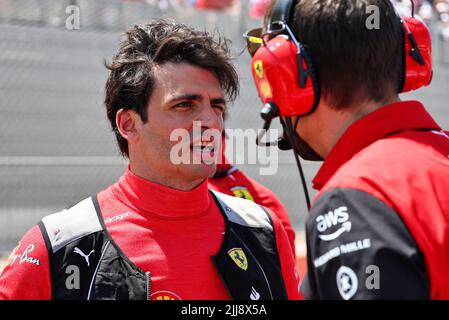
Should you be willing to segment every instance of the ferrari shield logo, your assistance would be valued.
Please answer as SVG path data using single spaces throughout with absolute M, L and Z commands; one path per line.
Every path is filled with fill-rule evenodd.
M 263 64 L 262 60 L 256 60 L 253 65 L 254 67 L 255 74 L 261 79 L 263 78 Z
M 253 197 L 247 188 L 239 186 L 235 186 L 237 187 L 233 187 L 231 190 L 235 196 L 241 198 L 246 199 L 251 201 L 255 201 Z
M 241 248 L 234 248 L 230 250 L 229 249 L 228 254 L 238 267 L 246 271 L 248 267 L 248 262 L 246 256 L 244 252 Z

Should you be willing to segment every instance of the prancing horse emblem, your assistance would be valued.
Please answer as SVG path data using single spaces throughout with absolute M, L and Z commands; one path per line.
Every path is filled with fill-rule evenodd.
M 229 249 L 228 254 L 238 267 L 246 271 L 248 267 L 248 262 L 246 256 L 244 252 L 241 248 L 234 248 L 230 250 Z

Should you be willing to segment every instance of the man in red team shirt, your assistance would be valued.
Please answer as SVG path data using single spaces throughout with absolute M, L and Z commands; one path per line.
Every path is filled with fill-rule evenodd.
M 162 20 L 132 28 L 124 35 L 118 51 L 107 66 L 110 72 L 107 82 L 105 103 L 108 116 L 122 153 L 130 159 L 128 169 L 117 183 L 70 208 L 44 218 L 24 236 L 12 254 L 0 278 L 0 299 L 7 299 L 230 299 L 259 300 L 300 298 L 294 260 L 288 238 L 281 224 L 274 214 L 250 201 L 210 191 L 206 179 L 213 174 L 216 168 L 215 162 L 203 161 L 214 157 L 220 142 L 202 134 L 199 138 L 194 135 L 195 128 L 204 133 L 208 130 L 223 131 L 222 115 L 226 108 L 227 101 L 233 101 L 238 91 L 238 79 L 231 62 L 226 40 L 215 41 L 209 34 Z M 179 141 L 173 141 L 171 134 L 176 130 L 183 130 L 191 140 L 187 147 L 189 163 L 174 163 L 172 151 Z
M 266 35 L 260 35 L 260 44 L 253 53 L 254 78 L 266 105 L 263 115 L 280 115 L 286 125 L 289 139 L 296 152 L 306 159 L 325 159 L 313 182 L 318 192 L 306 222 L 308 274 L 302 283 L 301 290 L 307 299 L 449 299 L 449 163 L 449 136 L 434 120 L 419 101 L 401 101 L 398 94 L 429 84 L 432 76 L 430 32 L 417 18 L 398 16 L 389 0 L 274 0 L 266 16 Z M 377 16 L 378 27 L 372 26 L 372 18 Z

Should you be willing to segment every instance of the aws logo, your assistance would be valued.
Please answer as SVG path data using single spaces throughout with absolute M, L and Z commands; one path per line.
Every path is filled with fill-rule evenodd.
M 151 294 L 151 300 L 182 300 L 179 296 L 172 292 L 168 291 L 158 291 Z
M 321 240 L 330 241 L 335 239 L 345 232 L 350 232 L 351 228 L 351 223 L 349 220 L 349 215 L 347 211 L 348 210 L 346 206 L 342 206 L 332 211 L 332 210 L 325 214 L 321 215 L 316 218 L 317 228 L 318 232 L 322 233 L 331 228 L 340 224 L 340 228 L 334 232 L 329 234 L 322 234 L 318 236 Z
M 234 248 L 230 250 L 229 249 L 228 254 L 238 267 L 246 271 L 248 267 L 248 261 L 246 256 L 244 252 L 241 248 Z

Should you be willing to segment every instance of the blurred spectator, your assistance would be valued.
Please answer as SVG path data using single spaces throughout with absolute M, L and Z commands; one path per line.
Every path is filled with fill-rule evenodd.
M 200 10 L 213 10 L 217 11 L 224 10 L 230 8 L 233 3 L 234 0 L 197 0 L 196 3 L 196 8 Z
M 256 20 L 261 19 L 264 15 L 269 3 L 269 0 L 250 0 L 249 15 L 252 18 Z
M 421 18 L 427 25 L 431 25 L 433 19 L 435 18 L 437 21 L 437 27 L 438 33 L 443 40 L 449 40 L 449 0 L 415 0 L 413 2 L 415 6 L 415 15 Z M 392 0 L 398 13 L 402 15 L 409 15 L 411 11 L 412 0 Z

